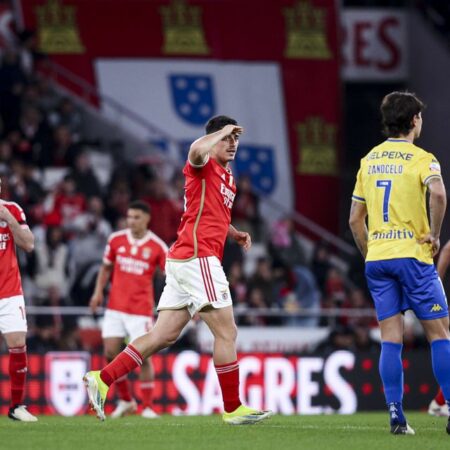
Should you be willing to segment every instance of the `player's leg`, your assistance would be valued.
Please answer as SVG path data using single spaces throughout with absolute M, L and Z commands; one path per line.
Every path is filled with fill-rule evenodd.
M 234 319 L 232 306 L 217 308 L 211 306 L 203 309 L 199 314 L 202 319 L 208 326 L 214 337 L 213 359 L 221 388 L 225 412 L 223 416 L 224 421 L 231 424 L 250 424 L 258 422 L 272 416 L 272 411 L 260 411 L 249 408 L 241 404 L 239 393 L 239 367 L 237 359 L 236 346 L 237 329 Z
M 450 341 L 448 308 L 445 293 L 440 279 L 433 264 L 426 264 L 413 260 L 410 264 L 409 270 L 404 275 L 404 287 L 405 295 L 407 295 L 411 306 L 422 325 L 431 347 L 432 363 L 434 375 L 440 386 L 447 403 L 450 407 Z M 447 433 L 450 433 L 450 421 L 447 425 Z
M 430 403 L 428 409 L 428 414 L 435 416 L 448 416 L 449 414 L 449 409 L 446 403 L 442 390 L 441 391 L 440 387 L 437 393 Z
M 160 417 L 153 410 L 153 394 L 155 377 L 151 358 L 144 358 L 139 375 L 139 380 L 142 406 L 143 406 L 141 415 L 145 418 L 155 418 Z M 131 342 L 151 331 L 153 324 L 153 319 L 151 316 L 133 315 L 127 315 L 126 325 L 127 333 L 130 337 Z
M 115 409 L 111 414 L 111 418 L 119 418 L 137 411 L 137 404 L 132 396 L 129 381 L 127 375 L 125 375 L 116 381 L 115 385 L 117 389 L 119 400 Z M 104 345 L 104 351 L 105 357 L 108 363 L 112 362 L 117 355 L 121 352 L 124 341 L 124 337 L 109 337 L 103 339 Z
M 143 360 L 139 377 L 140 383 L 141 398 L 142 402 L 143 410 L 141 414 L 144 418 L 155 418 L 159 417 L 157 413 L 153 410 L 153 395 L 155 380 L 154 369 L 151 357 Z
M 159 351 L 173 344 L 176 340 L 184 327 L 190 319 L 190 315 L 187 308 L 176 310 L 165 310 L 160 312 L 154 328 L 148 333 L 132 341 L 113 361 L 100 371 L 95 371 L 89 372 L 85 375 L 84 380 L 88 391 L 89 399 L 92 407 L 96 412 L 99 419 L 104 420 L 105 417 L 103 409 L 108 389 L 115 381 L 126 375 L 136 368 L 142 365 L 144 359 Z
M 395 275 L 397 268 L 396 264 L 401 264 L 401 262 L 395 261 L 379 261 L 366 263 L 366 279 L 374 302 L 381 333 L 381 351 L 379 363 L 379 372 L 382 380 L 386 402 L 390 417 L 391 433 L 396 434 L 415 434 L 408 424 L 404 415 L 402 406 L 403 394 L 403 376 L 402 353 L 403 331 L 403 320 L 401 312 L 405 308 L 401 285 Z
M 125 339 L 128 334 L 126 327 L 126 319 L 128 315 L 119 311 L 108 309 L 105 312 L 102 327 L 102 335 L 104 346 L 104 354 L 108 363 L 112 362 L 117 355 L 121 352 Z M 126 375 L 116 381 L 116 387 L 118 392 L 119 400 L 116 407 L 110 416 L 113 418 L 118 418 L 136 411 L 137 407 L 136 401 L 132 397 L 127 376 Z
M 448 408 L 450 408 L 450 345 L 449 322 L 448 316 L 432 320 L 421 320 L 426 336 L 431 346 L 432 366 L 435 377 L 439 384 L 444 398 Z M 450 435 L 450 421 L 448 421 L 446 430 Z
M 27 368 L 27 356 L 26 341 L 27 323 L 25 313 L 25 305 L 23 296 L 17 296 L 2 300 L 0 308 L 0 329 L 6 342 L 9 353 L 9 371 L 11 391 L 10 407 L 8 415 L 11 419 L 20 421 L 29 422 L 37 421 L 37 418 L 28 412 L 23 402 L 25 388 Z

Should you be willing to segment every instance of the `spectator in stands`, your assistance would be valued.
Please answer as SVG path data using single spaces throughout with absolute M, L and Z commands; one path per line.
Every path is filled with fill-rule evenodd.
M 69 231 L 72 227 L 73 222 L 78 215 L 85 211 L 86 207 L 86 199 L 84 195 L 76 192 L 76 187 L 74 178 L 69 174 L 64 176 L 63 180 L 58 190 L 54 195 L 53 203 L 53 207 L 46 217 L 45 221 L 47 225 L 60 225 Z
M 293 325 L 307 327 L 314 327 L 319 325 L 320 314 L 314 315 L 314 313 L 319 313 L 321 305 L 320 306 L 321 295 L 312 272 L 307 267 L 297 266 L 292 269 L 293 280 L 292 291 L 289 295 L 282 297 L 281 306 L 286 312 L 297 313 L 305 312 L 304 316 L 298 315 L 284 320 L 283 323 L 287 325 Z
M 50 125 L 54 128 L 61 126 L 65 126 L 69 131 L 74 142 L 78 142 L 80 140 L 80 136 L 82 121 L 81 114 L 76 108 L 73 102 L 70 98 L 66 97 L 61 99 L 57 109 L 53 110 L 49 115 L 49 121 Z
M 8 171 L 9 171 L 10 164 L 12 156 L 12 147 L 9 141 L 8 141 L 4 139 L 0 141 L 0 172 L 4 173 Z
M 285 268 L 291 268 L 297 266 L 306 266 L 306 258 L 304 250 L 297 236 L 293 220 L 289 217 L 285 217 L 274 223 L 271 233 L 269 248 L 269 252 L 276 265 L 282 264 Z
M 152 231 L 162 239 L 169 245 L 175 241 L 179 224 L 181 219 L 180 213 L 174 201 L 168 196 L 168 188 L 164 180 L 158 177 L 146 181 L 145 192 L 142 200 L 146 202 L 150 207 L 152 216 L 151 227 Z
M 35 252 L 36 267 L 34 281 L 38 290 L 37 296 L 40 298 L 57 298 L 61 299 L 57 304 L 63 303 L 67 295 L 68 288 L 67 284 L 68 266 L 68 248 L 64 240 L 64 233 L 62 228 L 58 226 L 50 226 L 47 230 L 45 242 L 37 242 Z
M 330 258 L 329 247 L 327 243 L 323 241 L 319 241 L 316 246 L 314 252 L 311 265 L 311 268 L 317 282 L 318 286 L 322 291 L 323 294 L 325 294 L 326 288 L 326 281 L 329 271 L 331 267 Z
M 262 292 L 263 304 L 263 308 L 269 308 L 276 305 L 277 298 L 278 294 L 273 276 L 273 274 L 270 260 L 265 257 L 258 258 L 255 271 L 249 282 L 249 290 L 258 289 Z
M 365 291 L 358 288 L 352 288 L 342 305 L 342 309 L 350 309 L 356 312 L 360 311 L 362 315 L 356 316 L 345 316 L 341 318 L 341 324 L 347 325 L 355 327 L 359 326 L 364 327 L 369 329 L 377 326 L 377 323 L 373 308 L 366 296 Z M 365 314 L 363 315 L 364 310 L 368 310 L 369 308 L 371 311 L 370 315 Z
M 261 225 L 262 223 L 259 210 L 259 197 L 252 191 L 252 187 L 250 177 L 246 175 L 241 175 L 237 183 L 237 193 L 233 204 L 232 217 L 233 223 L 236 223 L 237 227 L 250 233 L 254 241 L 258 241 L 261 240 Z
M 55 167 L 73 167 L 75 157 L 80 150 L 78 145 L 74 143 L 71 133 L 68 127 L 64 125 L 60 125 L 54 129 L 52 143 L 50 146 L 43 148 L 40 160 L 41 166 L 46 167 L 50 166 Z
M 326 280 L 325 281 L 325 296 L 324 307 L 331 308 L 337 308 L 342 306 L 347 297 L 345 286 L 345 282 L 343 276 L 337 268 L 331 267 L 328 271 Z
M 3 126 L 4 133 L 18 127 L 21 109 L 21 96 L 27 83 L 27 78 L 21 66 L 17 52 L 9 48 L 5 50 L 0 67 L 0 116 Z
M 92 168 L 88 153 L 85 151 L 81 151 L 75 156 L 74 167 L 70 172 L 75 182 L 77 192 L 82 193 L 87 198 L 94 196 L 101 196 L 101 189 L 100 184 L 96 175 Z
M 109 223 L 103 216 L 104 210 L 104 205 L 102 200 L 100 197 L 92 196 L 87 203 L 87 210 L 75 218 L 73 222 L 73 228 L 78 232 L 87 232 L 96 234 L 99 238 L 104 240 L 105 242 L 112 231 L 111 225 Z
M 23 143 L 19 148 L 21 159 L 31 162 L 37 162 L 50 144 L 50 130 L 42 115 L 37 108 L 29 106 L 23 109 L 23 111 L 21 115 L 18 130 L 20 132 L 21 136 L 28 144 L 26 147 Z
M 107 191 L 109 194 L 106 200 L 105 217 L 109 222 L 113 227 L 119 219 L 126 217 L 128 206 L 131 201 L 131 192 L 128 180 L 124 175 L 119 177 L 113 177 L 112 181 Z

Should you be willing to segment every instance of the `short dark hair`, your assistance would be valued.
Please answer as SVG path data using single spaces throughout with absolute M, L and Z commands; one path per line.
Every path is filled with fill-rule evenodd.
M 382 117 L 383 131 L 387 137 L 397 137 L 401 135 L 406 135 L 413 129 L 413 118 L 425 109 L 425 105 L 414 93 L 394 91 L 384 97 L 380 109 Z
M 150 206 L 145 202 L 140 200 L 136 200 L 134 201 L 133 201 L 129 204 L 128 209 L 132 209 L 139 210 L 143 211 L 145 213 L 150 214 L 151 212 Z
M 236 125 L 237 125 L 237 121 L 234 119 L 230 117 L 224 115 L 220 115 L 218 116 L 212 117 L 207 123 L 205 127 L 206 133 L 206 134 L 210 134 L 220 130 L 225 126 L 229 124 Z

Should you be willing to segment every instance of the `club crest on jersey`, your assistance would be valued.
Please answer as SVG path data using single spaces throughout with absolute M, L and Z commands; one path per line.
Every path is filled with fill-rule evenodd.
M 0 221 L 0 227 L 3 228 L 7 227 L 7 222 L 3 221 Z
M 145 247 L 142 252 L 142 255 L 144 259 L 149 259 L 151 255 L 151 249 L 147 247 Z

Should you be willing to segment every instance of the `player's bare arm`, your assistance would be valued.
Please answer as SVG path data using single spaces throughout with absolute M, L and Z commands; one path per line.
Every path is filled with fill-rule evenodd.
M 437 271 L 441 279 L 444 279 L 446 273 L 449 265 L 450 265 L 450 242 L 449 240 L 441 250 L 437 264 Z
M 232 238 L 247 251 L 248 250 L 249 250 L 252 244 L 250 234 L 246 232 L 240 231 L 237 230 L 234 226 L 230 224 L 228 232 L 228 235 Z
M 97 276 L 94 292 L 90 300 L 89 306 L 94 314 L 98 307 L 102 305 L 104 296 L 104 290 L 110 278 L 112 271 L 112 265 L 101 264 L 102 265 Z
M 0 220 L 6 221 L 13 235 L 15 244 L 19 247 L 27 252 L 31 252 L 34 248 L 34 237 L 32 233 L 28 227 L 22 227 L 15 218 L 5 206 L 0 205 Z
M 441 178 L 435 177 L 430 180 L 427 186 L 429 193 L 430 229 L 430 233 L 418 241 L 422 244 L 429 243 L 432 247 L 432 255 L 434 256 L 439 252 L 440 244 L 440 236 L 441 228 L 446 209 L 447 199 L 445 187 Z
M 243 133 L 243 128 L 239 126 L 229 124 L 224 127 L 220 130 L 210 134 L 201 137 L 192 143 L 189 151 L 188 158 L 191 164 L 195 166 L 202 166 L 205 162 L 206 157 L 214 146 L 223 139 L 232 134 L 239 135 Z
M 349 225 L 355 242 L 363 257 L 366 258 L 367 252 L 368 231 L 366 223 L 367 209 L 365 204 L 360 202 L 352 201 L 349 220 Z

